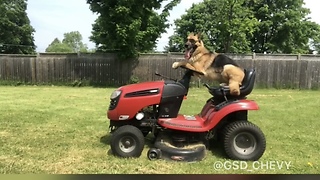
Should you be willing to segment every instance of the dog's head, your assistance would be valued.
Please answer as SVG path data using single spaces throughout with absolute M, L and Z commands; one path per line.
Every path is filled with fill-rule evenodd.
M 203 46 L 203 43 L 201 39 L 200 40 L 201 36 L 200 33 L 196 34 L 192 33 L 190 33 L 187 38 L 187 42 L 185 44 L 185 59 L 187 60 L 191 58 L 193 54 L 196 50 L 198 47 Z

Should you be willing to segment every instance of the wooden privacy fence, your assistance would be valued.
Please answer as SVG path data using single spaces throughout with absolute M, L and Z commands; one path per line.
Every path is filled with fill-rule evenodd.
M 118 60 L 114 54 L 50 54 L 45 53 L 34 56 L 8 55 L 0 55 L 0 82 L 11 83 L 36 84 L 75 84 L 82 83 L 88 85 L 108 85 L 117 86 L 130 83 L 147 81 L 161 79 L 155 75 L 155 72 L 177 79 L 181 78 L 183 74 L 184 69 L 171 69 L 172 62 L 183 60 L 183 54 L 179 53 L 157 54 L 141 54 L 140 57 L 134 60 Z M 316 55 L 277 55 L 254 54 L 248 55 L 228 54 L 228 56 L 236 60 L 243 68 L 255 68 L 257 73 L 256 80 L 256 85 L 261 87 L 276 88 L 318 89 L 320 86 L 320 56 Z M 195 83 L 198 79 L 193 79 Z

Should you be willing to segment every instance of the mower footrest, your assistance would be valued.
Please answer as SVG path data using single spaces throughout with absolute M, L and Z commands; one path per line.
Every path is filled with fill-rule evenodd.
M 178 117 L 173 119 L 171 118 L 160 118 L 158 121 L 161 125 L 168 128 L 179 129 L 184 130 L 184 129 L 188 130 L 193 129 L 199 129 L 203 128 L 203 125 L 204 121 L 201 117 L 197 116 L 190 116 L 182 115 L 178 115 Z

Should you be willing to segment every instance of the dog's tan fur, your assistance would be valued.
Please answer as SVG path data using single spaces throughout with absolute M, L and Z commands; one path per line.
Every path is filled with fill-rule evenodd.
M 229 86 L 231 95 L 240 95 L 240 91 L 239 89 L 241 85 L 242 81 L 244 77 L 244 70 L 236 66 L 230 64 L 224 65 L 222 69 L 218 69 L 211 66 L 218 54 L 219 53 L 213 53 L 206 49 L 201 39 L 199 34 L 190 33 L 187 38 L 187 44 L 193 41 L 197 47 L 194 51 L 189 59 L 185 59 L 184 61 L 176 62 L 172 63 L 172 68 L 178 68 L 179 66 L 183 66 L 194 71 L 204 74 L 203 75 L 195 74 L 201 78 L 206 78 L 212 80 L 217 81 L 222 84 Z

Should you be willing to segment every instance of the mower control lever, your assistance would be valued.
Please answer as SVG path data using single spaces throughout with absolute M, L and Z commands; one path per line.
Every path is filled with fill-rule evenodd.
M 210 90 L 211 90 L 211 87 L 206 83 L 202 85 L 204 85 L 204 86 Z

